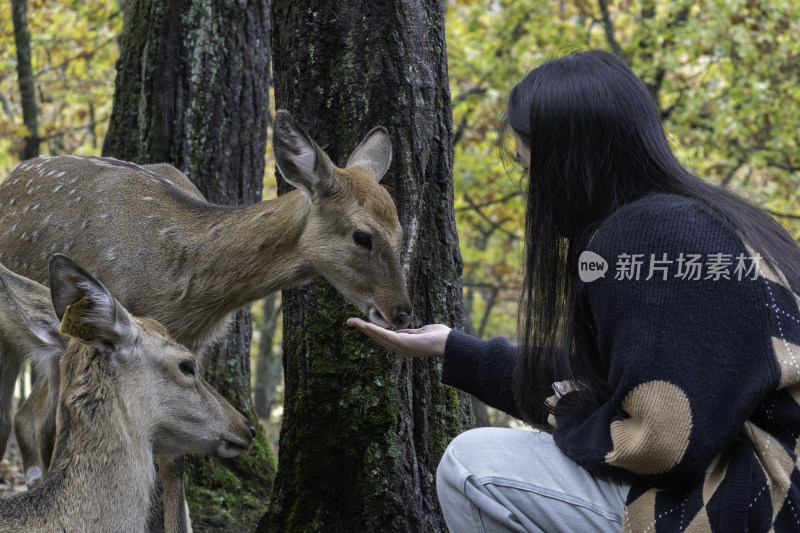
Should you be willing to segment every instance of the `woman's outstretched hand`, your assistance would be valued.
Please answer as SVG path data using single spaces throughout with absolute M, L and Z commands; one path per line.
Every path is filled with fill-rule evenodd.
M 348 318 L 347 324 L 355 327 L 384 347 L 393 352 L 400 357 L 423 357 L 428 356 L 443 357 L 446 341 L 451 328 L 441 324 L 426 325 L 418 329 L 407 329 L 396 331 L 388 330 L 374 324 L 366 322 L 358 318 Z

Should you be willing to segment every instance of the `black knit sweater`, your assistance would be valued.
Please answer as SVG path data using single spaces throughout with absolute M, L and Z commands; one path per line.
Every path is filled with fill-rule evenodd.
M 586 249 L 608 261 L 606 276 L 581 284 L 578 305 L 588 319 L 576 324 L 587 343 L 577 347 L 582 357 L 599 357 L 609 369 L 608 380 L 614 392 L 607 403 L 586 416 L 559 417 L 553 435 L 558 446 L 571 459 L 591 472 L 632 480 L 623 526 L 623 532 L 800 532 L 800 343 L 800 299 L 790 290 L 784 277 L 695 202 L 671 195 L 654 195 L 623 207 L 602 224 Z M 485 342 L 454 330 L 447 339 L 442 381 L 466 391 L 501 410 L 519 417 L 510 382 L 518 351 L 501 338 Z

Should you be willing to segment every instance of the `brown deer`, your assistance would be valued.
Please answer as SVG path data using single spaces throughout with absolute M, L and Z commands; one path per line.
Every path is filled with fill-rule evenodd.
M 32 351 L 35 357 L 57 358 L 61 372 L 58 400 L 57 433 L 51 467 L 37 488 L 0 500 L 0 532 L 27 533 L 62 531 L 107 532 L 112 531 L 145 532 L 155 481 L 152 453 L 209 453 L 222 457 L 233 457 L 252 446 L 256 429 L 201 378 L 194 354 L 171 339 L 166 329 L 153 319 L 135 317 L 125 310 L 96 279 L 64 256 L 55 255 L 49 263 L 50 289 L 0 269 L 0 320 L 18 326 L 14 335 L 38 344 L 44 335 L 46 345 L 58 335 L 60 319 L 61 331 L 81 339 L 70 341 L 63 355 Z M 53 295 L 49 313 L 43 313 L 42 304 L 49 294 Z
M 411 311 L 401 267 L 402 232 L 391 197 L 378 182 L 389 168 L 392 152 L 387 130 L 375 127 L 356 148 L 344 168 L 338 168 L 286 111 L 276 112 L 272 145 L 282 177 L 297 189 L 278 198 L 247 207 L 232 208 L 209 204 L 184 174 L 169 165 L 140 166 L 107 158 L 75 157 L 39 158 L 22 163 L 0 186 L 0 260 L 16 272 L 45 284 L 45 263 L 53 253 L 68 253 L 106 284 L 124 306 L 136 315 L 151 316 L 163 323 L 175 340 L 199 355 L 225 331 L 231 312 L 275 291 L 295 286 L 320 273 L 373 322 L 386 327 L 404 328 L 409 324 Z M 37 449 L 35 441 L 25 441 L 32 434 L 41 442 L 53 439 L 32 429 L 34 408 L 29 404 L 52 394 L 55 384 L 37 384 L 36 392 L 14 420 L 21 448 Z M 173 501 L 181 501 L 183 492 L 180 462 L 161 461 L 165 494 Z M 26 471 L 47 470 L 47 447 L 39 445 L 37 453 L 27 453 Z M 168 530 L 187 531 L 168 522 L 182 517 L 182 510 L 166 509 Z M 53 426 L 39 417 L 35 424 L 44 432 Z

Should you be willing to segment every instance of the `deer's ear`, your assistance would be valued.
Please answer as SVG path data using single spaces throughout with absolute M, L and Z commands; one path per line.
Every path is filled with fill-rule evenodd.
M 6 334 L 15 336 L 21 339 L 25 339 L 29 332 L 40 341 L 50 347 L 63 349 L 67 343 L 65 338 L 58 334 L 59 322 L 54 315 L 50 298 L 50 292 L 48 288 L 36 282 L 12 272 L 0 264 L 0 318 L 6 325 Z M 49 355 L 52 351 L 41 351 L 32 346 L 29 355 L 35 359 Z
M 278 110 L 275 116 L 273 126 L 273 149 L 277 165 L 284 178 L 289 184 L 298 189 L 307 197 L 312 200 L 323 194 L 333 186 L 334 180 L 333 165 L 329 158 L 316 144 L 311 138 L 294 120 L 290 113 L 284 110 Z
M 380 181 L 387 171 L 390 165 L 392 157 L 392 146 L 388 131 L 382 127 L 376 127 L 369 132 L 358 146 L 354 150 L 347 162 L 346 167 L 361 166 L 365 168 L 374 176 L 377 181 Z
M 138 329 L 131 315 L 114 299 L 106 288 L 95 278 L 78 265 L 64 255 L 56 254 L 50 259 L 49 270 L 52 304 L 60 323 L 59 332 L 63 335 L 77 339 L 86 344 L 98 344 L 113 348 L 117 352 L 125 353 L 136 341 Z

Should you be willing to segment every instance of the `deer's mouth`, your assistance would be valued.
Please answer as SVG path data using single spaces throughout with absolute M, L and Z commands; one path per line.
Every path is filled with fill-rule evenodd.
M 238 456 L 241 452 L 249 450 L 252 446 L 253 442 L 251 439 L 249 443 L 244 443 L 244 442 L 225 439 L 222 438 L 216 449 L 216 455 L 221 458 L 230 458 Z
M 394 325 L 388 321 L 378 309 L 374 306 L 370 306 L 366 314 L 370 322 L 375 324 L 386 329 L 393 329 Z

